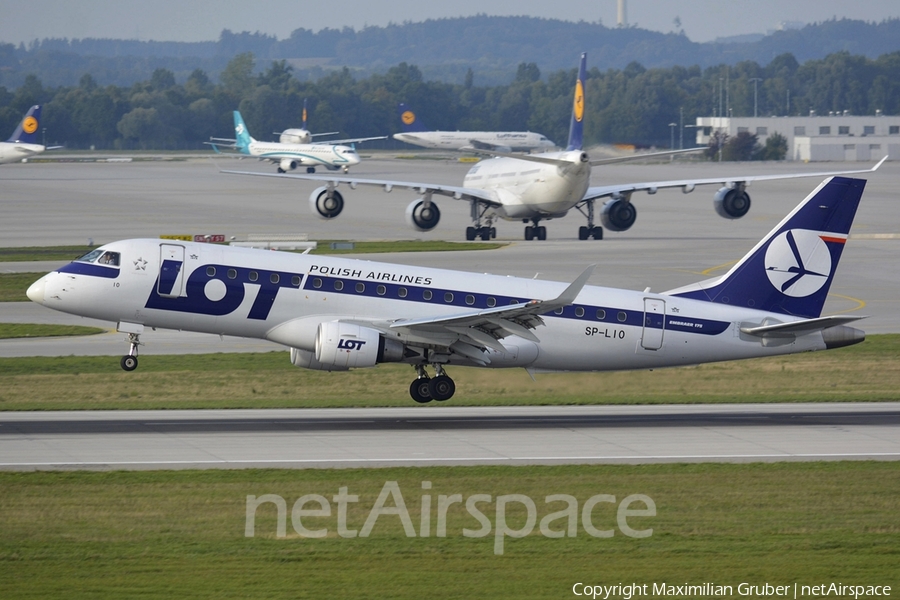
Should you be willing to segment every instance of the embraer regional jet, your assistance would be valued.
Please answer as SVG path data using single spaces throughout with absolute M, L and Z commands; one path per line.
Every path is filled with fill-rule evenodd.
M 258 141 L 251 137 L 239 111 L 233 111 L 236 139 L 214 138 L 209 143 L 218 153 L 218 146 L 225 146 L 237 149 L 240 153 L 278 164 L 278 172 L 282 173 L 304 166 L 308 173 L 314 173 L 318 165 L 330 170 L 342 170 L 347 173 L 350 167 L 360 162 L 360 158 L 354 147 L 332 143 L 312 143 L 308 144 L 265 142 Z
M 546 240 L 546 227 L 539 224 L 543 220 L 563 217 L 574 208 L 586 218 L 586 225 L 578 227 L 579 240 L 602 239 L 604 229 L 619 232 L 629 229 L 635 223 L 637 211 L 632 201 L 632 193 L 643 190 L 652 195 L 662 188 L 681 188 L 684 193 L 692 192 L 696 186 L 716 184 L 722 186 L 714 196 L 714 208 L 721 217 L 739 219 L 749 211 L 751 201 L 746 189 L 749 182 L 804 177 L 821 177 L 874 171 L 881 163 L 871 169 L 821 173 L 807 173 L 631 183 L 590 187 L 591 166 L 698 151 L 694 149 L 670 151 L 606 159 L 591 160 L 582 147 L 585 100 L 586 54 L 582 54 L 576 83 L 568 144 L 565 151 L 522 155 L 489 151 L 496 157 L 480 161 L 467 172 L 462 187 L 411 182 L 365 179 L 326 175 L 290 175 L 284 176 L 324 182 L 308 198 L 313 214 L 326 219 L 336 218 L 344 208 L 344 197 L 336 188 L 344 182 L 354 189 L 358 185 L 376 185 L 388 192 L 395 188 L 409 188 L 422 196 L 410 202 L 406 210 L 406 221 L 416 231 L 430 231 L 438 225 L 441 214 L 433 196 L 445 196 L 468 202 L 473 225 L 466 229 L 466 240 L 482 239 L 487 240 L 496 237 L 495 220 L 500 219 L 530 223 L 523 232 L 526 240 Z M 227 173 L 278 177 L 274 174 L 223 170 Z M 595 203 L 605 199 L 601 207 Z M 598 212 L 601 226 L 596 224 Z
M 48 148 L 38 142 L 38 132 L 40 125 L 41 105 L 34 105 L 29 110 L 10 138 L 5 142 L 0 142 L 0 164 L 17 162 L 43 152 L 48 149 L 55 149 L 61 146 L 56 146 Z
M 271 340 L 290 348 L 292 364 L 310 369 L 339 371 L 391 362 L 408 363 L 416 372 L 409 394 L 419 403 L 448 400 L 456 390 L 446 366 L 461 365 L 495 368 L 522 367 L 531 371 L 586 371 L 646 369 L 837 348 L 863 341 L 865 333 L 847 325 L 862 316 L 820 316 L 865 185 L 865 180 L 835 177 L 826 180 L 724 276 L 660 294 L 587 286 L 592 266 L 569 284 L 374 262 L 153 239 L 136 239 L 107 244 L 34 282 L 27 291 L 29 299 L 55 310 L 118 323 L 118 331 L 129 334 L 130 351 L 120 362 L 125 371 L 137 368 L 140 336 L 146 328 L 164 328 Z

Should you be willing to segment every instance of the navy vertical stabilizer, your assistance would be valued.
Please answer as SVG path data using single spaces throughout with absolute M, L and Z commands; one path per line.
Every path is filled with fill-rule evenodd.
M 583 120 L 585 109 L 585 95 L 584 95 L 586 75 L 586 53 L 582 53 L 580 63 L 575 89 L 569 136 L 566 150 L 581 150 L 583 145 Z
M 11 143 L 41 144 L 38 138 L 38 131 L 40 127 L 41 109 L 41 105 L 34 105 L 28 111 L 12 135 L 7 141 Z
M 399 114 L 401 122 L 401 126 L 404 133 L 424 132 L 429 131 L 422 122 L 418 120 L 416 114 L 409 106 L 404 103 L 399 103 Z
M 865 180 L 842 177 L 833 177 L 824 181 L 793 211 L 723 277 L 665 292 L 670 295 L 808 318 L 816 318 L 820 316 L 862 194 L 866 184 Z

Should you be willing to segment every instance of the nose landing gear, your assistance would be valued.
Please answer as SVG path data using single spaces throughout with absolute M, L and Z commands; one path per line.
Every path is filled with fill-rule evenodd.
M 138 365 L 138 348 L 141 344 L 139 334 L 129 333 L 128 338 L 130 346 L 129 353 L 121 358 L 120 365 L 122 369 L 129 372 L 135 370 Z
M 424 365 L 416 365 L 417 378 L 410 385 L 410 394 L 413 400 L 421 404 L 425 404 L 433 400 L 440 401 L 445 401 L 450 399 L 455 392 L 455 384 L 451 378 L 445 374 L 441 364 L 435 364 L 435 378 L 429 378 Z

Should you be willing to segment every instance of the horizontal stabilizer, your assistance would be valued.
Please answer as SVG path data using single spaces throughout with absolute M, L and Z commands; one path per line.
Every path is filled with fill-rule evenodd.
M 745 334 L 763 337 L 768 336 L 795 336 L 842 325 L 866 318 L 866 316 L 831 316 L 784 323 L 767 323 L 768 319 L 758 325 L 742 326 L 740 330 Z

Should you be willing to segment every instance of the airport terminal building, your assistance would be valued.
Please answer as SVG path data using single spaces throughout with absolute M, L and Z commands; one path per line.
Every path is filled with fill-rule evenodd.
M 732 137 L 744 131 L 757 135 L 760 144 L 765 144 L 768 136 L 778 132 L 788 140 L 788 151 L 785 160 L 814 161 L 857 161 L 866 162 L 879 160 L 886 155 L 900 158 L 900 116 L 886 116 L 879 114 L 872 116 L 856 116 L 843 113 L 835 113 L 827 116 L 769 117 L 699 117 L 696 121 L 696 141 L 698 145 L 708 145 L 712 135 L 718 130 Z

